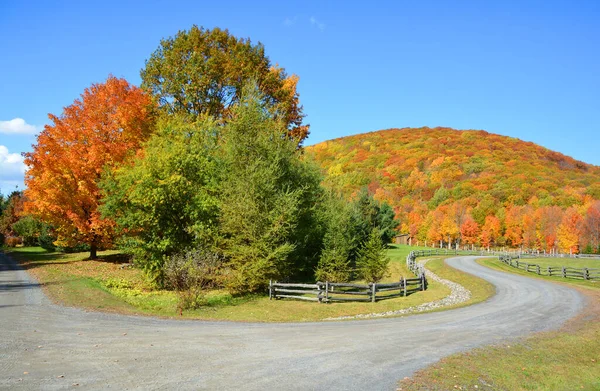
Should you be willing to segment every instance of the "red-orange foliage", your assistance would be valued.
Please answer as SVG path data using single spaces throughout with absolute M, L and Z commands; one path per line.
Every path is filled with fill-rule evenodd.
M 501 229 L 501 224 L 499 219 L 496 216 L 490 215 L 486 216 L 484 225 L 481 229 L 480 239 L 482 246 L 486 247 L 488 248 L 494 244 L 500 235 Z
M 561 222 L 563 213 L 560 207 L 556 206 L 552 206 L 550 207 L 542 207 L 536 211 L 537 229 L 537 235 L 539 242 L 542 247 L 541 250 L 548 252 L 553 252 L 557 250 L 557 231 L 558 227 Z
M 523 241 L 523 229 L 522 216 L 523 208 L 519 206 L 513 206 L 507 210 L 505 220 L 506 231 L 505 232 L 505 236 L 508 241 L 508 243 L 514 247 L 518 247 L 522 245 Z
M 525 212 L 522 219 L 523 234 L 522 239 L 523 244 L 526 248 L 533 249 L 538 247 L 538 241 L 536 233 L 536 225 L 535 216 L 531 213 Z
M 585 219 L 584 219 L 582 228 L 583 244 L 588 246 L 594 252 L 600 251 L 600 201 L 595 201 L 587 210 Z
M 21 218 L 23 214 L 24 204 L 24 198 L 21 192 L 15 191 L 9 196 L 5 210 L 0 215 L 0 234 L 4 234 L 6 236 L 10 236 L 15 235 L 11 226 L 15 223 Z M 0 240 L 0 245 L 2 244 Z
M 557 232 L 557 237 L 560 249 L 563 253 L 572 253 L 574 254 L 579 253 L 579 240 L 581 228 L 582 218 L 581 216 L 574 207 L 569 207 L 564 214 L 561 223 L 558 227 Z
M 463 242 L 467 244 L 474 245 L 477 243 L 479 235 L 479 227 L 477 223 L 469 216 L 464 222 L 461 227 L 461 233 Z
M 138 87 L 130 85 L 126 80 L 110 76 L 104 84 L 92 84 L 72 105 L 65 107 L 61 117 L 49 114 L 52 125 L 47 125 L 37 137 L 37 142 L 32 152 L 25 154 L 25 162 L 29 167 L 25 180 L 27 187 L 25 194 L 28 200 L 26 210 L 54 226 L 57 230 L 59 244 L 70 245 L 83 242 L 90 245 L 92 259 L 97 248 L 110 245 L 113 237 L 113 222 L 102 218 L 97 209 L 101 196 L 97 185 L 104 170 L 122 162 L 128 154 L 134 152 L 150 133 L 152 112 L 152 99 Z
M 482 228 L 488 216 L 496 216 L 500 222 L 500 229 L 495 239 L 496 244 L 550 252 L 558 250 L 557 231 L 566 209 L 572 206 L 580 207 L 585 221 L 590 205 L 600 198 L 600 167 L 592 166 L 534 144 L 514 138 L 472 130 L 459 131 L 447 128 L 419 128 L 415 129 L 392 129 L 335 139 L 306 148 L 325 169 L 335 174 L 325 178 L 325 184 L 350 194 L 367 184 L 373 193 L 395 195 L 388 198 L 398 212 L 403 232 L 420 241 L 454 241 L 451 219 L 462 229 L 466 211 Z M 581 243 L 597 250 L 600 241 L 583 228 L 579 235 L 591 237 L 580 239 Z M 489 231 L 484 233 L 486 243 L 492 243 Z M 462 243 L 467 243 L 461 231 Z M 441 216 L 438 208 L 444 208 Z

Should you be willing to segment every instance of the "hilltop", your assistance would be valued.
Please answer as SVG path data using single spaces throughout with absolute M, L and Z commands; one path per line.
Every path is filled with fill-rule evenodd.
M 464 238 L 460 227 L 467 221 L 474 221 L 478 227 L 477 240 L 473 244 L 526 246 L 551 251 L 559 246 L 556 232 L 568 209 L 575 209 L 582 221 L 586 217 L 589 207 L 600 198 L 600 167 L 587 164 L 530 142 L 477 130 L 462 130 L 423 127 L 417 128 L 389 129 L 331 140 L 306 148 L 326 173 L 325 184 L 349 195 L 365 185 L 380 200 L 385 200 L 393 206 L 402 222 L 402 231 L 410 234 L 415 239 L 456 243 Z M 481 239 L 486 222 L 494 227 L 493 240 Z M 535 226 L 536 232 L 526 236 L 522 231 L 528 230 L 527 224 Z M 513 225 L 519 228 L 517 236 L 513 232 Z M 445 219 L 447 227 L 441 228 Z

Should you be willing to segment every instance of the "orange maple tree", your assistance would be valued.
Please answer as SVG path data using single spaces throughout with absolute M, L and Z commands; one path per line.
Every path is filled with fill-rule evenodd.
M 501 225 L 500 221 L 495 215 L 489 215 L 485 217 L 485 222 L 481 230 L 480 238 L 482 246 L 483 246 L 489 249 L 495 242 L 500 235 L 501 231 Z
M 101 198 L 98 183 L 104 170 L 120 163 L 147 138 L 151 130 L 153 107 L 152 99 L 138 87 L 129 84 L 126 80 L 110 76 L 105 83 L 95 84 L 85 89 L 80 99 L 76 99 L 72 105 L 65 107 L 61 117 L 49 114 L 51 122 L 37 137 L 37 144 L 33 146 L 33 151 L 25 154 L 25 163 L 29 168 L 26 174 L 26 211 L 53 225 L 58 235 L 57 244 L 67 246 L 83 243 L 90 245 L 90 258 L 94 260 L 98 248 L 110 245 L 113 238 L 114 222 L 101 217 L 97 207 Z
M 600 201 L 595 201 L 588 207 L 585 218 L 583 222 L 582 230 L 584 235 L 583 241 L 588 245 L 590 251 L 596 252 L 600 249 Z
M 559 244 L 560 250 L 566 253 L 579 253 L 579 240 L 582 221 L 582 217 L 574 207 L 570 207 L 565 212 L 560 225 L 558 226 L 557 233 L 557 239 Z
M 478 241 L 479 231 L 479 227 L 477 223 L 470 217 L 468 217 L 461 226 L 461 233 L 463 242 L 469 245 L 474 246 Z

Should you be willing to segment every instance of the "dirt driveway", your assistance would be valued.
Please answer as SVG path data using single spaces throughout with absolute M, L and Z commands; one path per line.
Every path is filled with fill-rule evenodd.
M 450 354 L 528 334 L 557 327 L 580 311 L 586 299 L 575 290 L 560 285 L 491 270 L 475 263 L 473 257 L 458 257 L 447 261 L 450 265 L 488 280 L 496 286 L 497 294 L 486 302 L 455 310 L 396 318 L 360 321 L 289 324 L 267 324 L 169 320 L 88 312 L 51 304 L 36 283 L 10 259 L 0 253 L 0 389 L 23 390 L 99 389 L 222 390 L 394 390 L 398 380 Z

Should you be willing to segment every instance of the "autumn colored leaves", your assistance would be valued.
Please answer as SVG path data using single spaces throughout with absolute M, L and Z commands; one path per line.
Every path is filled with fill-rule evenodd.
M 91 258 L 95 258 L 98 247 L 104 247 L 112 243 L 114 222 L 101 217 L 98 208 L 101 198 L 98 183 L 104 170 L 111 169 L 123 162 L 127 155 L 135 152 L 151 132 L 153 99 L 139 88 L 131 85 L 125 80 L 110 76 L 104 84 L 92 84 L 72 105 L 65 108 L 61 116 L 49 115 L 51 121 L 38 136 L 32 152 L 26 154 L 25 164 L 29 166 L 26 176 L 26 211 L 55 227 L 60 245 L 72 245 L 83 242 L 89 244 L 91 251 Z
M 600 168 L 583 163 L 531 143 L 482 131 L 461 131 L 445 128 L 419 128 L 415 129 L 392 129 L 333 140 L 306 148 L 328 173 L 326 183 L 331 187 L 351 193 L 361 186 L 368 186 L 378 200 L 387 202 L 393 206 L 401 221 L 401 231 L 409 235 L 413 244 L 444 246 L 506 247 L 562 253 L 599 252 Z

